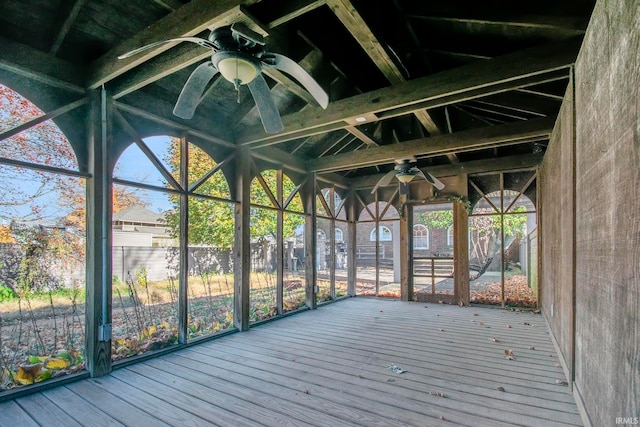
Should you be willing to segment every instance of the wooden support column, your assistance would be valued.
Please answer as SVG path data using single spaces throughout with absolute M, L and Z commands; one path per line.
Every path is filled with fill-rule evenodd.
M 349 232 L 347 246 L 347 273 L 348 277 L 347 292 L 347 296 L 356 296 L 356 273 L 357 269 L 356 264 L 357 243 L 356 228 L 356 202 L 353 190 L 351 190 L 348 196 L 346 203 L 348 226 Z
M 401 195 L 400 198 L 401 203 L 400 218 L 400 292 L 402 301 L 413 301 L 413 248 L 410 241 L 410 233 L 412 229 L 413 217 L 413 207 L 406 204 L 407 195 Z
M 335 271 L 336 262 L 335 249 L 336 248 L 335 233 L 336 228 L 335 223 L 335 219 L 331 219 L 329 225 L 329 236 L 327 236 L 327 240 L 329 243 L 330 250 L 329 259 L 330 285 L 330 291 L 331 299 L 335 300 L 336 296 L 335 287 L 335 280 L 336 276 Z
M 375 201 L 375 208 L 374 212 L 375 220 L 375 262 L 374 264 L 375 268 L 375 297 L 379 296 L 380 262 L 380 226 L 379 222 L 380 218 L 379 200 L 378 191 L 376 191 L 374 199 Z
M 277 172 L 276 197 L 278 203 L 277 220 L 276 245 L 276 265 L 277 279 L 276 300 L 277 314 L 280 315 L 283 313 L 283 298 L 284 266 L 284 213 L 282 209 L 283 205 L 283 172 L 280 168 Z
M 188 206 L 189 198 L 185 191 L 180 194 L 179 219 L 179 245 L 180 249 L 179 256 L 179 283 L 178 336 L 178 340 L 180 344 L 186 344 L 188 336 L 188 263 L 189 256 L 188 247 Z M 180 141 L 180 184 L 183 189 L 188 189 L 188 142 L 184 135 Z
M 453 250 L 454 260 L 454 291 L 458 304 L 468 306 L 470 301 L 469 284 L 469 260 L 468 235 L 468 213 L 465 206 L 461 203 L 455 202 L 453 206 L 454 246 Z
M 312 309 L 316 309 L 316 294 L 317 290 L 316 281 L 316 263 L 315 259 L 317 247 L 316 222 L 316 179 L 315 172 L 311 178 L 307 179 L 303 187 L 304 189 L 302 193 L 305 215 L 305 265 L 306 287 L 306 294 L 305 296 L 306 306 Z
M 234 311 L 234 326 L 241 331 L 249 330 L 250 278 L 251 261 L 250 240 L 250 191 L 251 181 L 250 154 L 247 149 L 239 149 L 236 158 L 235 180 L 236 196 L 238 203 L 235 209 L 235 231 L 234 254 L 234 276 L 235 288 Z
M 86 366 L 92 378 L 111 373 L 111 263 L 112 259 L 111 246 L 112 188 L 109 146 L 111 115 L 107 95 L 104 90 L 96 90 L 91 92 L 91 112 L 89 126 L 88 157 L 89 172 L 91 176 L 87 181 L 87 212 L 86 225 L 87 229 L 86 250 L 86 312 L 85 316 L 86 334 Z

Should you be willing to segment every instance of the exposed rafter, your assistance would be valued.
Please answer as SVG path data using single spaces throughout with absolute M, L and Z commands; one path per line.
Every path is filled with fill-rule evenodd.
M 292 20 L 317 8 L 326 4 L 326 0 L 293 0 L 295 1 L 280 2 L 287 6 L 292 5 L 293 7 L 276 19 L 268 23 L 268 28 L 274 28 Z
M 377 147 L 371 147 L 366 150 L 311 160 L 307 163 L 309 170 L 319 172 L 330 172 L 389 163 L 393 163 L 396 159 L 403 158 L 432 156 L 467 151 L 539 140 L 547 139 L 552 132 L 555 120 L 544 118 L 540 118 L 527 121 L 483 128 L 420 139 Z
M 555 17 L 543 16 L 529 16 L 526 20 L 521 18 L 509 20 L 483 19 L 452 17 L 429 16 L 415 15 L 408 15 L 409 18 L 425 21 L 454 23 L 469 26 L 477 25 L 480 26 L 494 26 L 502 28 L 506 28 L 510 27 L 521 30 L 523 29 L 536 30 L 551 30 L 557 33 L 562 32 L 564 37 L 584 34 L 585 30 L 585 23 L 580 20 L 567 18 L 561 19 Z
M 241 144 L 271 144 L 299 138 L 313 134 L 344 128 L 351 125 L 344 120 L 366 115 L 393 115 L 396 109 L 405 114 L 429 107 L 441 106 L 521 87 L 525 80 L 529 85 L 538 80 L 543 82 L 549 73 L 567 69 L 575 60 L 580 45 L 576 40 L 523 50 L 488 61 L 473 63 L 456 69 L 423 77 L 390 87 L 384 88 L 334 102 L 324 111 L 317 108 L 283 117 L 284 131 L 276 135 L 267 135 L 259 124 L 239 133 L 236 140 Z
M 338 18 L 349 31 L 388 80 L 393 84 L 404 83 L 406 79 L 402 72 L 384 48 L 377 38 L 349 0 L 328 0 L 327 3 Z M 424 110 L 414 112 L 416 117 L 430 134 L 439 134 L 440 131 L 428 112 Z
M 60 21 L 59 29 L 49 51 L 50 54 L 55 55 L 60 47 L 70 29 L 75 21 L 80 10 L 87 0 L 67 0 L 61 3 L 63 9 L 60 13 L 59 21 Z
M 431 174 L 439 178 L 464 174 L 473 174 L 497 171 L 505 171 L 535 168 L 541 164 L 543 158 L 543 154 L 527 154 L 480 160 L 461 162 L 457 164 L 432 166 L 423 168 Z M 349 184 L 355 189 L 361 189 L 372 188 L 385 174 L 376 174 L 355 178 L 348 179 Z
M 66 61 L 19 43 L 0 37 L 0 68 L 51 86 L 82 94 L 85 92 L 83 80 L 83 70 Z

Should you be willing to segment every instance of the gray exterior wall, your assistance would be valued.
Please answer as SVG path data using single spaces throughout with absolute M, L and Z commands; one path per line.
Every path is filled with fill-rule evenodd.
M 165 280 L 169 277 L 177 278 L 178 274 L 178 248 L 162 247 L 148 247 L 114 246 L 112 250 L 113 261 L 112 274 L 124 282 L 130 275 L 135 279 L 135 271 L 144 266 L 147 272 L 147 281 L 158 281 Z M 198 275 L 202 273 L 211 273 L 216 274 L 232 272 L 233 268 L 229 251 L 216 248 L 202 247 L 191 247 L 189 251 L 189 275 Z

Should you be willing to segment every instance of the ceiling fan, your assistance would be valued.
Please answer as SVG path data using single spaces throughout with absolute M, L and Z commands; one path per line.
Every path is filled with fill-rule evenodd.
M 195 43 L 212 51 L 211 59 L 199 65 L 192 73 L 183 87 L 173 110 L 174 115 L 186 119 L 192 118 L 209 82 L 219 73 L 227 80 L 233 84 L 238 92 L 241 85 L 247 85 L 253 97 L 266 133 L 276 133 L 283 130 L 283 124 L 275 103 L 272 98 L 267 84 L 262 74 L 263 68 L 275 68 L 288 74 L 294 78 L 309 92 L 322 108 L 326 108 L 328 104 L 328 95 L 312 77 L 297 63 L 285 56 L 275 53 L 267 52 L 263 36 L 253 31 L 240 22 L 229 26 L 224 26 L 212 30 L 207 40 L 199 37 L 178 37 L 152 43 L 126 53 L 117 58 L 122 59 L 133 56 L 164 43 L 185 41 Z
M 418 176 L 424 179 L 438 190 L 441 190 L 446 186 L 434 176 L 427 172 L 426 174 L 416 166 L 410 164 L 415 162 L 415 159 L 398 159 L 397 158 L 395 168 L 383 176 L 376 184 L 370 194 L 374 194 L 379 187 L 388 186 L 394 177 L 398 179 L 399 183 L 399 190 L 400 194 L 408 194 L 408 183 L 412 181 L 414 177 Z

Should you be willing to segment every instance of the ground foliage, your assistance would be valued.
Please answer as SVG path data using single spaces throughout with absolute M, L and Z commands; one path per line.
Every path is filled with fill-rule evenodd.
M 523 275 L 515 275 L 505 279 L 505 306 L 522 307 L 533 308 L 537 307 L 537 298 L 528 284 L 527 277 Z M 476 303 L 494 305 L 501 305 L 501 285 L 498 281 L 493 283 L 477 284 L 472 283 L 470 286 L 470 299 L 472 303 Z

